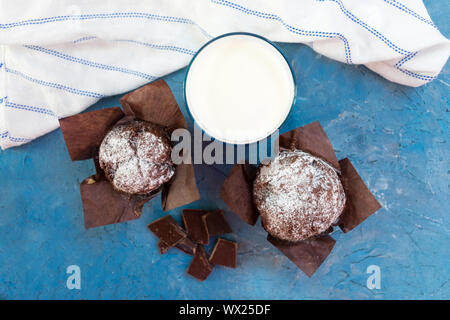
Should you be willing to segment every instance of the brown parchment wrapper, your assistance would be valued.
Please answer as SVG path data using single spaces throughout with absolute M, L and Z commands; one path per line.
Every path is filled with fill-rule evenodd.
M 171 181 L 160 188 L 147 195 L 131 195 L 122 193 L 115 190 L 105 177 L 97 162 L 99 144 L 111 128 L 125 117 L 156 123 L 164 127 L 170 135 L 172 131 L 178 128 L 187 128 L 186 122 L 169 87 L 164 80 L 159 80 L 138 89 L 122 97 L 121 101 L 123 111 L 118 107 L 110 108 L 88 112 L 60 119 L 60 125 L 70 156 L 73 161 L 93 158 L 97 169 L 97 173 L 83 181 L 80 186 L 81 195 L 84 213 L 85 227 L 89 228 L 127 221 L 139 218 L 144 204 L 162 191 L 162 206 L 165 211 L 199 200 L 199 196 L 192 164 L 182 164 L 177 166 L 175 174 Z
M 302 127 L 297 128 L 280 135 L 279 138 L 279 144 L 280 150 L 293 150 L 295 149 L 305 151 L 319 158 L 323 159 L 339 171 L 340 170 L 339 163 L 329 139 L 319 122 L 315 121 Z
M 290 260 L 309 277 L 311 277 L 331 252 L 336 241 L 331 236 L 327 235 L 312 237 L 303 241 L 292 243 L 275 238 L 268 233 L 267 240 L 283 253 Z
M 280 135 L 279 140 L 280 150 L 303 150 L 320 158 L 336 168 L 346 192 L 346 206 L 338 223 L 343 232 L 348 232 L 362 222 L 381 207 L 378 202 L 368 189 L 348 159 L 338 161 L 330 141 L 320 124 L 317 121 L 295 129 Z M 256 171 L 256 167 L 248 164 L 236 164 L 223 184 L 221 194 L 223 200 L 230 208 L 234 212 L 249 224 L 254 225 L 258 215 L 253 199 L 252 190 Z M 269 235 L 267 240 L 282 252 L 306 274 L 311 277 L 330 253 L 334 246 L 335 240 L 325 233 L 299 242 L 289 242 L 277 239 Z M 254 175 L 248 174 L 249 171 Z
M 119 107 L 105 109 L 88 112 L 60 119 L 60 127 L 64 137 L 68 151 L 72 161 L 83 160 L 89 159 L 94 157 L 101 142 L 106 133 L 125 115 Z
M 339 161 L 341 172 L 341 179 L 347 198 L 346 206 L 343 213 L 340 217 L 339 226 L 342 231 L 346 233 L 356 227 L 372 214 L 381 208 L 381 204 L 376 199 L 368 189 L 348 158 L 345 158 Z
M 151 196 L 145 197 L 134 195 L 128 195 L 120 193 L 114 189 L 107 179 L 95 180 L 95 176 L 85 179 L 80 185 L 80 189 L 84 212 L 84 219 L 85 227 L 89 228 L 111 224 L 133 220 L 140 217 L 142 208 L 145 203 L 152 198 Z M 156 192 L 153 197 L 157 194 Z
M 221 190 L 221 197 L 234 213 L 236 213 L 242 220 L 251 225 L 255 225 L 258 218 L 259 214 L 253 200 L 253 181 L 256 176 L 256 167 L 247 163 L 243 164 L 239 164 L 234 166 L 224 183 Z

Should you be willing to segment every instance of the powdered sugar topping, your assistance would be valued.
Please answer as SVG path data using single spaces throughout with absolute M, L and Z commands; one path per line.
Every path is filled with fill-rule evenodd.
M 336 221 L 343 210 L 345 205 L 345 195 L 343 187 L 335 170 L 323 160 L 301 151 L 283 152 L 269 163 L 260 167 L 254 183 L 254 197 L 255 203 L 261 215 L 264 226 L 268 232 L 279 239 L 291 241 L 300 241 L 325 231 Z
M 99 152 L 99 162 L 107 177 L 112 183 L 114 187 L 120 191 L 132 194 L 146 194 L 157 188 L 171 179 L 175 172 L 174 167 L 170 159 L 171 147 L 170 142 L 163 132 L 161 128 L 155 126 L 141 121 L 131 121 L 116 126 L 106 135 L 101 144 Z

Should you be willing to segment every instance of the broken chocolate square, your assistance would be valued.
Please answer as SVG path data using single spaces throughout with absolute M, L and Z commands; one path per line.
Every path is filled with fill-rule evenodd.
M 209 262 L 207 258 L 206 253 L 202 245 L 198 245 L 194 257 L 191 262 L 188 268 L 187 273 L 201 281 L 205 280 L 209 275 L 212 271 L 213 267 Z
M 223 234 L 232 233 L 232 231 L 225 218 L 222 210 L 215 210 L 209 212 L 202 216 L 202 218 L 204 221 L 207 227 L 208 232 L 210 236 L 214 236 Z
M 164 254 L 172 247 L 168 245 L 168 244 L 161 240 L 159 240 L 157 244 L 159 250 L 161 254 Z
M 179 242 L 175 247 L 185 253 L 189 255 L 193 255 L 195 254 L 197 245 L 190 239 L 189 238 L 185 238 Z
M 188 238 L 183 238 L 179 243 L 175 245 L 175 248 L 189 255 L 195 255 L 196 245 L 193 241 Z M 168 244 L 161 240 L 159 240 L 157 244 L 159 250 L 161 254 L 165 254 L 172 246 L 168 245 Z
M 206 223 L 201 217 L 208 212 L 205 210 L 183 209 L 182 216 L 184 224 L 185 229 L 190 238 L 195 242 L 201 244 L 205 244 L 205 245 L 209 243 L 209 235 Z
M 235 268 L 237 267 L 237 243 L 226 239 L 219 238 L 214 247 L 210 257 L 209 262 L 215 265 L 216 264 L 221 265 L 226 267 Z
M 166 216 L 156 220 L 147 226 L 148 228 L 167 245 L 170 247 L 174 246 L 182 241 L 187 236 L 183 229 L 182 229 L 170 214 Z

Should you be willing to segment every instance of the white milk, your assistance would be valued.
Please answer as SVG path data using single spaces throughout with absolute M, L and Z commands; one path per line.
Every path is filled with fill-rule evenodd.
M 190 111 L 195 121 L 207 134 L 223 142 L 241 144 L 254 142 L 262 139 L 273 133 L 283 122 L 288 114 L 294 98 L 295 88 L 293 76 L 288 64 L 283 56 L 274 46 L 260 38 L 243 34 L 225 36 L 213 41 L 199 52 L 190 66 L 186 80 L 185 87 L 186 100 Z

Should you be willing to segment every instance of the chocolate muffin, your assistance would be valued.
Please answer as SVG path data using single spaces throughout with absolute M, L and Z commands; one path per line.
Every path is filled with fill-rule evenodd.
M 99 164 L 108 179 L 116 190 L 130 194 L 147 194 L 157 189 L 163 184 L 169 181 L 175 173 L 175 168 L 171 160 L 171 154 L 172 146 L 168 136 L 162 127 L 147 122 L 135 120 L 128 120 L 113 127 L 104 138 L 100 146 L 99 153 Z
M 263 226 L 271 235 L 279 239 L 296 242 L 324 232 L 336 221 L 343 211 L 346 199 L 343 187 L 335 169 L 324 161 L 308 153 L 300 151 L 284 151 L 268 163 L 259 167 L 253 187 L 254 202 L 261 216 Z

